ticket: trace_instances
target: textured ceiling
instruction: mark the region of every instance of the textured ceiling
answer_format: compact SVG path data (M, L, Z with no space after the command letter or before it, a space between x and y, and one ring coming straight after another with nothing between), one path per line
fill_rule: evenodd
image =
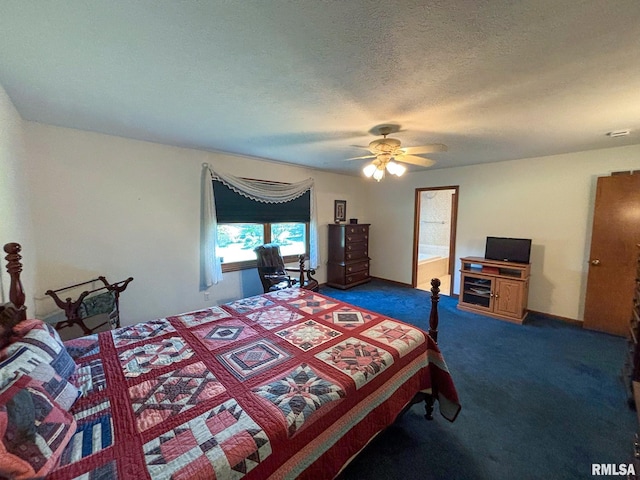
M357 175L365 161L343 161L367 153L353 145L366 145L375 138L369 131L383 123L402 126L395 136L407 147L435 142L448 144L449 152L429 155L440 168L640 143L640 0L538 0L338 1L303 0L181 1L0 0L0 81L23 118L45 123L182 146L248 155ZM631 128L629 137L609 138L607 131Z

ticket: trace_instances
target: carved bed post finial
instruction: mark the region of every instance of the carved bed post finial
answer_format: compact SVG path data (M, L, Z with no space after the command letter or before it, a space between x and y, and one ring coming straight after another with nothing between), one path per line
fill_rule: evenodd
M22 283L20 279L20 274L22 270L22 265L20 262L22 256L18 253L22 250L20 244L16 243L8 243L4 245L4 250L7 255L5 258L7 261L7 266L6 268L11 280L10 284L9 299L12 304L19 309L25 304L25 296Z
M431 281L431 294L432 292L431 301L431 309L429 321L429 334L437 344L438 328L439 319L438 315L439 289L441 282L438 278L433 278Z
M299 278L299 284L301 288L304 285L305 281L304 280L305 260L305 256L306 255L303 254L299 255L299 267L300 271Z

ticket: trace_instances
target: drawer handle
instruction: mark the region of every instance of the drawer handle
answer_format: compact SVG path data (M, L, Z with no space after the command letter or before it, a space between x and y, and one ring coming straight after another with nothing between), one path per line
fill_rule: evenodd
M352 271L352 267L349 267L348 270L350 273Z
M347 259L351 259L352 255L351 254L347 254Z
M351 228L350 231L351 233L355 233L355 229L353 228Z
M348 250L352 250L352 246L350 244L347 248Z
M365 257L367 255L367 251L365 249L364 253Z
M348 278L347 276L347 281L350 282L352 281L352 277L350 275Z
M367 239L368 239L368 235L364 235L364 238Z
M348 236L347 235L347 240L350 241L352 240L352 237Z

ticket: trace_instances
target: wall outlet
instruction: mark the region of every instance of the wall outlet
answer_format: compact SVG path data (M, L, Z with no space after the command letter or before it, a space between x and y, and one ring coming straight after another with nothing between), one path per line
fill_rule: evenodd
M207 301L211 298L210 297L209 292L205 292L204 295L204 300Z

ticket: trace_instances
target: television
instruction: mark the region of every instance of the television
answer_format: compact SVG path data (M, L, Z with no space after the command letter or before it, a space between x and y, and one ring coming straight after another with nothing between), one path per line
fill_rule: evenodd
M497 260L518 263L529 263L530 259L531 239L515 238L496 237L488 236L486 242L485 255L485 259Z

